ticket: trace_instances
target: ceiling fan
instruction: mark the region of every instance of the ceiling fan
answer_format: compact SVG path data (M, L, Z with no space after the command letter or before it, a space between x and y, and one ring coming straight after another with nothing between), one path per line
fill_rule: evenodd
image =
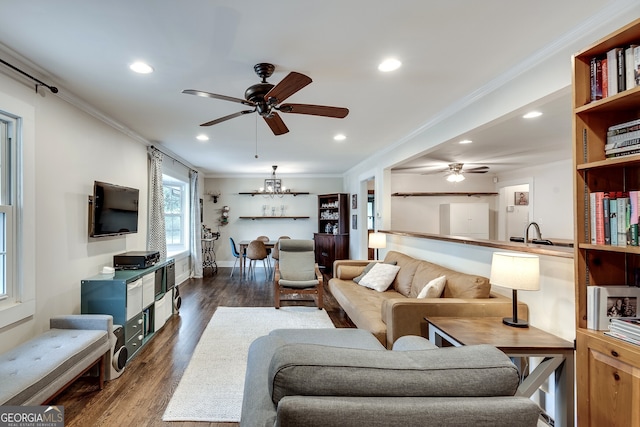
M482 166L471 168L464 168L464 163L450 163L448 167L447 181L452 182L459 182L465 179L463 173L486 173L490 170L488 166Z
M245 99L222 95L191 89L183 90L182 93L234 102L253 107L253 109L240 111L202 124L199 126L211 126L247 114L257 112L265 121L275 135L281 135L290 131L277 112L322 116L336 118L345 118L350 111L346 108L306 104L281 103L286 99L312 82L308 76L295 72L291 72L278 84L274 85L265 81L274 73L275 65L267 63L259 63L254 66L254 71L263 81L247 88L244 95Z

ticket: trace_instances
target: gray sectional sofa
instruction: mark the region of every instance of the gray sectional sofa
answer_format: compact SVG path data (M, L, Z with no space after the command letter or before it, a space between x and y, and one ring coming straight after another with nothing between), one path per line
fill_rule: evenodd
M438 348L422 337L406 336L397 340L392 350L388 350L370 333L364 330L344 328L343 329L277 330L254 341L249 350L240 427L273 426L287 427L414 426L535 427L541 411L537 404L527 398L514 396L519 382L518 370L505 354L491 346L477 346Z

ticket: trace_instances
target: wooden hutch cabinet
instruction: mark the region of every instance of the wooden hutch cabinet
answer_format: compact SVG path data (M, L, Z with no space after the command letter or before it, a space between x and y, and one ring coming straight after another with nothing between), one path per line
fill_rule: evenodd
M349 195L345 193L338 193L334 194L318 195L318 232L314 234L316 261L323 272L333 275L333 261L340 259L349 259Z
M640 271L640 246L622 246L592 242L591 218L594 213L590 207L591 194L598 192L624 192L640 190L640 154L630 154L619 157L606 157L605 148L609 127L621 125L640 118L640 86L636 86L605 97L592 96L591 76L598 59L606 57L615 47L625 49L633 44L640 45L640 20L637 20L574 55L573 61L573 139L575 171L574 186L575 218L575 253L576 323L577 420L580 427L621 426L640 426L640 347L608 336L602 331L587 329L587 295L591 286L624 285L637 285L634 275Z

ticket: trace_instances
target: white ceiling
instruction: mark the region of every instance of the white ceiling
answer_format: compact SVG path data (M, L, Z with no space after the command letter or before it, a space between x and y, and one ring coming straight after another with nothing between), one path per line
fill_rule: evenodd
M534 2L495 0L398 0L394 1L348 0L301 1L127 0L94 1L68 0L3 0L0 18L0 50L28 66L28 70L61 90L59 96L87 105L127 129L136 139L163 146L208 175L269 174L272 164L280 165L277 172L303 174L341 174L367 157L409 135L443 109L470 94L598 13L613 0L541 0ZM448 163L454 160L491 166L492 170L557 159L559 149L569 156L570 103L568 94L552 102L543 120L524 123L516 114L480 130L472 139L492 142L461 151L455 141L440 148L427 159L414 159L407 167ZM242 104L181 94L182 89L195 89L242 98L246 88L259 81L252 65L269 61L278 67L268 82L276 84L291 70L310 76L314 82L289 98L288 102L348 107L351 113L344 119L282 114L290 133L275 137L261 118L252 113L205 129L198 124L245 109ZM384 74L377 71L378 62L392 55L404 63L397 72ZM156 69L152 75L136 75L127 68L135 60L144 60ZM347 140L338 144L332 138L337 133L345 133ZM203 143L194 139L201 132L211 139ZM0 65L1 73L16 74Z

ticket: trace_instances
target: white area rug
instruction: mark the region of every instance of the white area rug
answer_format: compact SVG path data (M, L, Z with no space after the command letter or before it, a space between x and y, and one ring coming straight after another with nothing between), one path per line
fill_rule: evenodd
M218 307L211 319L194 351L188 366L163 415L163 421L189 421L236 422L240 420L246 364L249 345L254 339L267 334L274 329L297 328L333 328L334 326L325 310L319 310L314 307L283 307L278 310L272 307Z

